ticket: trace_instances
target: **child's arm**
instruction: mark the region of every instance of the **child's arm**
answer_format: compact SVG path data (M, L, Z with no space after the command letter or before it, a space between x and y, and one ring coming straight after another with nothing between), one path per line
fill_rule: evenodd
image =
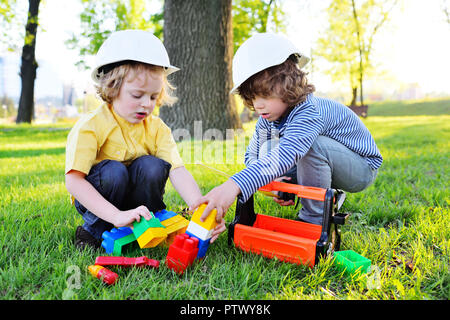
M259 143L259 131L257 128L254 132L252 137L246 150L244 158L244 163L247 167L248 166L250 165L258 159L259 149L260 148Z
M202 196L201 192L195 180L188 170L184 167L179 167L174 169L170 171L169 176L171 182L175 189L183 199L189 207L195 201Z
M100 218L112 224L116 227L121 227L130 225L134 221L140 221L141 216L147 220L152 219L149 210L144 206L140 206L132 210L122 211L118 209L103 197L85 178L85 174L79 171L71 170L65 175L66 186L67 190L88 210Z

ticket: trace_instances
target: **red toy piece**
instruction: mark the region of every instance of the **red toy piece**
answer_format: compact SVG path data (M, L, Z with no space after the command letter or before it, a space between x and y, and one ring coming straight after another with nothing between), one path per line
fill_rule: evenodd
M103 266L107 265L126 266L124 267L135 266L142 267L146 266L150 266L155 268L159 268L159 261L148 258L144 256L136 258L126 257L104 256L100 256L95 259L95 264Z
M88 269L93 276L101 280L105 283L109 285L111 285L115 283L119 275L102 266L96 265L92 265L88 267Z
M160 262L157 260L147 258L146 265L151 267L158 268L159 268Z
M166 265L171 269L180 274L182 274L187 267L192 264L196 257L198 253L198 239L194 237L190 237L186 234L182 234L176 236L174 241L169 248L168 253L166 259Z

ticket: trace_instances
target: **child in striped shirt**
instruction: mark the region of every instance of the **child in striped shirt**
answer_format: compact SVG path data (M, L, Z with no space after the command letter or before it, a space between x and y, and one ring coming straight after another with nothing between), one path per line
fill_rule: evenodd
M206 217L212 209L216 208L218 213L217 220L221 221L227 210L239 194L245 203L258 189L274 180L284 180L306 186L341 189L348 192L359 192L371 185L383 160L371 134L356 114L347 107L335 101L314 96L315 87L307 82L306 73L300 69L309 61L285 36L266 33L255 35L247 40L237 51L233 60L233 78L235 86L231 92L239 94L246 106L259 114L254 133L245 155L246 168L235 174L223 184L215 188L197 201L200 203L209 202L202 217ZM301 199L302 207L298 215L298 220L316 224L322 224L323 202L309 199ZM280 205L293 205L293 200L282 200L274 198ZM223 228L214 233L213 242L225 228Z

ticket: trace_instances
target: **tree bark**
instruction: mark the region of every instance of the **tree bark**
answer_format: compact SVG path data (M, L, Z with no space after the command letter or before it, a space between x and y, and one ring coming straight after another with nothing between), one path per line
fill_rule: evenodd
M36 76L36 72L38 65L35 59L35 54L36 38L38 22L38 15L40 0L29 0L29 4L28 17L26 27L26 33L22 53L20 74L21 80L21 93L19 103L18 113L16 123L23 123L21 122L31 123L34 113L34 84Z
M354 0L352 0L352 7L355 24L358 44L359 58L359 74L360 94L360 102L361 106L364 105L363 96L363 55L362 44L360 28L358 17Z
M229 94L232 87L232 53L233 55L231 0L192 0L188 1L170 0L164 0L164 43L169 55L172 64L182 69L170 76L170 80L176 87L177 103L171 107L161 107L160 116L171 129L186 129L194 136L194 122L201 121L202 132L211 129L217 129L225 138L225 130L241 128L241 123L236 108L234 97Z
M352 99L350 105L352 106L356 106L357 94L357 89L358 89L357 87L353 87L352 90Z

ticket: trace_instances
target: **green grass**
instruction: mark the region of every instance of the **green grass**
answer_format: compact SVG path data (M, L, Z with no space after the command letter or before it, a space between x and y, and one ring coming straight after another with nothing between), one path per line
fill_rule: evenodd
M369 274L345 275L337 269L330 258L324 259L313 268L280 262L244 252L228 246L226 232L211 246L205 258L189 268L181 277L175 274L162 263L159 269L112 269L119 274L120 280L115 286L107 287L89 274L87 268L103 250L78 252L73 246L74 229L82 223L82 218L71 205L64 184L64 149L68 129L63 126L0 126L0 299L274 299L450 299L450 263L449 166L450 116L445 112L429 116L409 115L403 111L403 116L370 116L363 120L373 134L385 159L375 183L362 193L348 194L344 210L351 213L351 218L342 231L342 250L353 250L373 261ZM179 145L184 151L187 166L205 193L227 178L193 163L199 156L192 153L189 141ZM291 218L296 215L293 207L280 207L268 198L256 194L255 208L257 212ZM163 262L168 248L158 247L150 249L133 248L126 252L127 256L146 256ZM234 158L236 163L215 163L210 159L199 159L219 170L231 174L243 168L240 151ZM165 198L168 208L176 211L186 206L168 182ZM220 155L222 144L218 142L204 142L205 155ZM235 143L238 150L244 150L246 140L241 137ZM234 215L234 204L226 218L229 223ZM254 123L246 125L248 136ZM403 109L400 103L396 108Z
M450 99L445 99L422 100L406 101L388 101L380 102L369 104L368 113L369 116L381 116L385 117L398 116L411 115L409 116L426 115L450 115Z

